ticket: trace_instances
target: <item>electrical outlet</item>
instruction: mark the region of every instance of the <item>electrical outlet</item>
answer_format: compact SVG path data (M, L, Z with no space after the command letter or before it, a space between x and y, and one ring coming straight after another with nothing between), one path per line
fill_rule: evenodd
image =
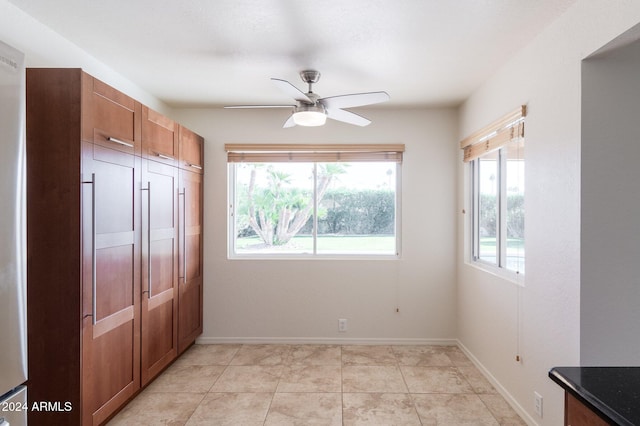
M542 418L543 416L543 398L538 392L534 392L534 409L537 415Z
M347 319L339 319L338 324L338 331L341 332L346 332L347 330Z

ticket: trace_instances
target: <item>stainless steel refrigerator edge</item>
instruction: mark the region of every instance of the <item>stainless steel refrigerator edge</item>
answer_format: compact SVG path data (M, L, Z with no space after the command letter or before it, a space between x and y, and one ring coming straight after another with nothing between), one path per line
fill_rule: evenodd
M24 125L25 115L25 74L24 55L6 44L0 41L0 201L0 292L0 426L23 426L27 424L26 388L24 385L27 379L26 282L26 250L25 153Z

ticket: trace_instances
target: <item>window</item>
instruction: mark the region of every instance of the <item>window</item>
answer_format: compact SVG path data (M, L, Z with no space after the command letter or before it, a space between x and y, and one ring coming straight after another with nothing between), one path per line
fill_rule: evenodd
M229 257L332 257L365 256L397 256L399 252L398 235L400 169L404 145L252 145L228 144L229 200L230 209L229 224Z
M525 168L524 149L524 118L527 112L524 106L461 142L461 146L465 149L464 160L469 163L471 182L471 213L470 228L471 258L480 266L505 270L524 275L525 267L524 213L524 172Z

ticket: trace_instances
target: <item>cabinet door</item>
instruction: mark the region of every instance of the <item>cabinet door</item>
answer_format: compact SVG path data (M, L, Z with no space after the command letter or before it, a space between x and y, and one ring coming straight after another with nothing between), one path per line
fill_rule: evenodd
M567 392L565 392L565 424L568 426L607 426L609 423L601 418L594 412L588 408L577 399Z
M82 170L82 265L83 313L82 346L82 415L84 425L99 424L131 397L140 387L140 196L139 157L84 142L83 147Z
M180 168L186 170L198 173L203 173L204 167L204 138L203 138L190 130L180 125L179 150L180 148Z
M203 234L202 210L203 190L203 175L182 170L180 170L180 219L181 225L179 267L179 305L178 336L179 340L178 347L180 352L184 351L202 332L203 308L203 262L202 252Z
M142 156L149 159L171 165L177 166L178 158L179 154L178 149L178 126L174 121L163 115L145 106L142 106Z
M178 253L178 168L153 161L143 160L142 191L142 289L141 309L142 357L141 379L143 387L177 356Z
M124 152L140 155L141 146L141 128L140 124L141 104L119 91L83 72L82 113L82 136L83 140Z

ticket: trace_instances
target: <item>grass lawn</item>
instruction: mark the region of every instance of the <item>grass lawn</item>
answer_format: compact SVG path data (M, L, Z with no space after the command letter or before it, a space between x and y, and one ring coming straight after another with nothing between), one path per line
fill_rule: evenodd
M346 253L357 254L362 253L366 254L370 253L375 254L395 254L395 236L391 235L368 235L364 236L356 235L343 236L337 235L320 235L317 240L317 247L318 253ZM259 237L238 238L236 241L236 251L239 253L312 253L313 249L313 237L309 235L298 235L285 245L276 247L266 247Z

